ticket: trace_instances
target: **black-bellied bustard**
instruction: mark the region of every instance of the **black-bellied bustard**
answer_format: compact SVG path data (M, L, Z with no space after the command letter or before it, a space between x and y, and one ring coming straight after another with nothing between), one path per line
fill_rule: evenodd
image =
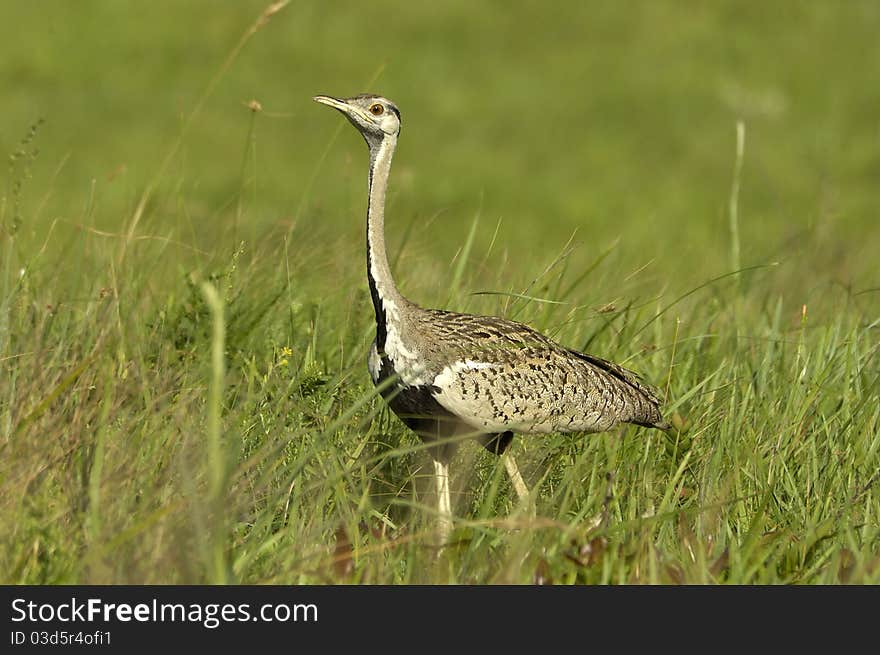
M384 236L384 214L387 183L400 129L400 112L394 103L380 96L365 94L343 99L320 95L313 100L341 111L364 137L370 153L367 223L367 276L375 312L377 334L369 355L368 366L374 384L384 384L383 396L393 411L431 447L438 508L438 526L441 540L446 541L452 521L449 485L449 463L459 437L473 436L492 452L502 456L515 491L522 498L529 494L511 454L506 452L514 433L604 432L623 422L666 430L658 393L633 373L607 360L565 348L525 325L507 319L425 309L406 299L396 287L388 262Z

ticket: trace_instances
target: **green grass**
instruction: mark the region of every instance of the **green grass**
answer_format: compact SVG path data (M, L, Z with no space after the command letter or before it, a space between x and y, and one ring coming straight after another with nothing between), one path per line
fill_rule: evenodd
M0 147L9 157L0 208L0 570L10 583L500 583L875 583L880 581L880 266L878 103L880 6L872 2L747 5L727 1L684 10L675 2L575 3L552 12L531 4L292 3L253 31L265 1L222 7L208 1L125 6L113 2L9 4L0 9L0 80L6 89ZM503 315L528 322L562 342L628 365L665 390L672 434L629 427L608 434L517 438L513 451L536 494L536 516L520 509L496 458L467 443L453 466L457 518L452 545L438 558L431 545L430 502L419 491L429 470L423 446L389 413L368 380L365 363L374 328L363 268L366 148L342 118L310 102L315 93L351 94L379 90L402 106L404 131L392 175L388 223L391 260L403 291L424 305ZM737 122L744 124L742 153L737 148Z

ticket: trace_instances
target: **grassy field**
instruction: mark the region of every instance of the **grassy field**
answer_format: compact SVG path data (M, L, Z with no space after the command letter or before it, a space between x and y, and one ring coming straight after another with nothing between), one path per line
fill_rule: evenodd
M265 0L198 2L4 3L0 9L0 82L4 90L0 145L8 163L0 193L0 570L5 583L880 583L880 41L880 4L875 2L677 3L495 3L293 2L269 16ZM430 468L420 442L388 411L369 383L365 360L374 329L363 264L367 152L343 118L311 102L314 93L347 94L380 91L400 104L404 122L388 203L388 249L402 291L424 305L516 317L569 345L628 365L665 390L671 434L631 427L607 434L518 438L512 448L536 497L534 513L519 506L497 459L467 443L453 466L457 520L452 545L438 558L430 535L430 500L417 492Z

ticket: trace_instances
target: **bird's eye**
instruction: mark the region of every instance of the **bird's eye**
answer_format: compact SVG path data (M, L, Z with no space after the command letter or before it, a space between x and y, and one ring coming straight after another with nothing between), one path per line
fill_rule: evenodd
M378 103L374 103L374 104L370 106L369 110L373 115L378 116L382 115L384 112L384 108L382 104Z

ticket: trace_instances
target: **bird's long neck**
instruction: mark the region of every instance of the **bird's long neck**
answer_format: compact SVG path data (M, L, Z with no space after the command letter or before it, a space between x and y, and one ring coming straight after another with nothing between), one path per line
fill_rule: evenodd
M384 220L386 193L391 164L396 146L397 136L386 134L380 143L370 149L369 201L367 216L367 267L368 279L376 316L377 330L377 344L381 352L384 347L388 323L399 321L401 309L408 303L398 290L391 273L386 251L384 233Z

